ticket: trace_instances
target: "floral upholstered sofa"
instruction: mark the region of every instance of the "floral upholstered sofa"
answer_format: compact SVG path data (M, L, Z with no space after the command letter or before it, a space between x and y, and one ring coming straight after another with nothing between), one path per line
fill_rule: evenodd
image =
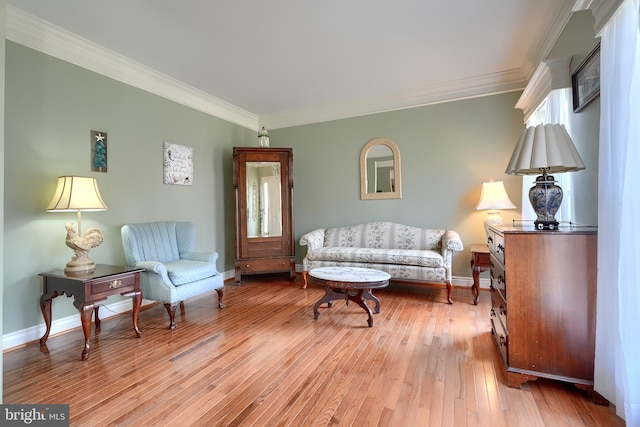
M390 222L371 222L349 226L314 230L301 236L300 245L307 246L307 253L303 261L303 272L304 284L306 288L308 271L316 267L339 266L370 268L387 272L391 275L391 279L410 282L445 282L447 289L447 302L452 304L451 293L451 270L453 251L463 251L463 245L457 232L450 230L418 228Z

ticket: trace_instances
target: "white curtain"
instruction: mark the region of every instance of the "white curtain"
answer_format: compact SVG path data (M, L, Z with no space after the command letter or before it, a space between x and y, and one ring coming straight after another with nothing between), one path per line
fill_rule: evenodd
M598 212L598 276L595 381L595 390L615 404L618 414L625 419L627 426L640 426L640 312L640 222L640 40L638 22L640 0L626 0L602 31L601 42L601 109L599 155Z
M569 134L571 135L571 115L569 109L572 101L570 88L552 90L538 108L535 113L531 115L526 124L527 127L535 126L542 123L551 124L557 123L564 124ZM574 198L571 173L556 173L552 175L563 191L563 200L559 210L554 217L560 222L565 221L575 221L574 206ZM528 198L529 190L535 183L536 175L523 175L522 208L522 217L523 221L532 221L536 219L536 215Z

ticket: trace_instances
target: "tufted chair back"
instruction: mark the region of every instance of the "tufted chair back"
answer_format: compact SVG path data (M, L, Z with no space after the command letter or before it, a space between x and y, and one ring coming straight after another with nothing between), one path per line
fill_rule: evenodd
M192 222L182 222L168 221L137 224L127 224L122 230L125 257L129 266L133 266L142 261L159 261L164 263L180 259L182 254L192 252L195 244L195 228Z

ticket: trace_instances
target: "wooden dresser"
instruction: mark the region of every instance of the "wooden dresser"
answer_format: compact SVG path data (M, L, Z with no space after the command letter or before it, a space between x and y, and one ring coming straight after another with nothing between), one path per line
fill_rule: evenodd
M495 226L489 228L488 244L490 253L491 291L491 318L492 332L505 365L508 386L519 388L524 382L542 377L574 383L578 387L589 392L598 403L606 403L604 399L593 391L596 311L597 229L593 227L575 227L571 229L550 231L524 227Z

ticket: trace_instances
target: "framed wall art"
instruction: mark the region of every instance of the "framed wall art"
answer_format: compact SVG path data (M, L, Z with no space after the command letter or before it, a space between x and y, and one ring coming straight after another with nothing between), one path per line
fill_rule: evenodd
M578 112L599 96L600 92L600 43L594 49L580 65L572 75L573 108L574 112Z
M164 142L164 154L163 158L164 170L164 178L163 182L166 184L179 185L193 185L193 148L168 142Z
M107 172L107 133L99 131L91 130L90 132L91 136L90 140L91 146L91 170L95 172Z

